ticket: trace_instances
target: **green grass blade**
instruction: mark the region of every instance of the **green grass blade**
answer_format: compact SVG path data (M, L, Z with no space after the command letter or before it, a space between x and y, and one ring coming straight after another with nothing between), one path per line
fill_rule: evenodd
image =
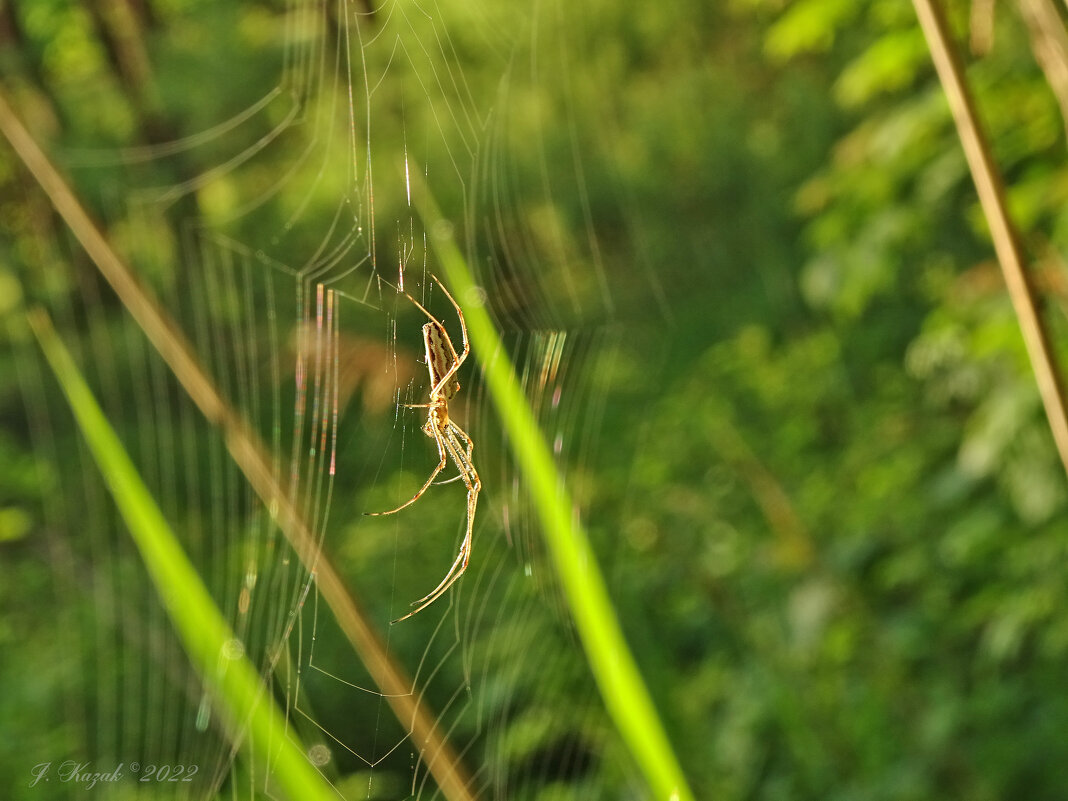
M482 368L488 388L528 486L543 527L544 534L590 664L609 713L657 798L687 801L693 798L646 686L627 645L585 531L572 514L573 505L505 349L484 307L468 303L464 315L472 348ZM413 197L454 296L463 301L475 288L472 275L452 236L452 226L443 219L432 196L417 174L412 176Z
M60 339L42 309L29 314L30 322L45 355L71 407L80 428L140 552L151 577L193 663L224 714L231 735L259 765L271 764L278 785L290 799L332 800L338 798L306 758L301 745L293 739L267 691L181 547Z

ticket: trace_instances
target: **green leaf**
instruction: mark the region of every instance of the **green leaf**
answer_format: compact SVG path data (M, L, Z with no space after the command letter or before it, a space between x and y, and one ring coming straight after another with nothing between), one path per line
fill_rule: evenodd
M788 11L770 28L765 41L765 50L770 56L784 61L803 53L827 51L833 45L837 30L855 14L856 4L847 0L804 0L791 5Z
M929 59L925 41L920 30L915 27L885 34L845 68L835 86L836 98L847 107L859 106L880 93L891 92L904 87L913 81L922 65L926 65Z

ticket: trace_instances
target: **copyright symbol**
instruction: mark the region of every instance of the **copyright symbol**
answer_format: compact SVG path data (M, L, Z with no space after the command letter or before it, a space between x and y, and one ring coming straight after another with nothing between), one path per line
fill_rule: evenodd
M133 762L130 766L130 770L135 773L139 771L140 767L139 763L137 762Z

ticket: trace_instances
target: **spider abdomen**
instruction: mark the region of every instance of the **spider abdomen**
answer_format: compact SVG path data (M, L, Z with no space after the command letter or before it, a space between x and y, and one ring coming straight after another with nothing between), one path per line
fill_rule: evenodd
M426 352L426 358L431 384L431 391L437 388L442 379L457 362L457 355L449 337L443 327L435 321L424 323L422 329ZM460 388L459 382L453 378L444 386L440 388L439 394L447 400L455 396Z

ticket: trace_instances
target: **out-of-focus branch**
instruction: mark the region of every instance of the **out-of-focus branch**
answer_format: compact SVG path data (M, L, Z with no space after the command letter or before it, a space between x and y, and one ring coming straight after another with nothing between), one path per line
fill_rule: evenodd
M1062 379L1036 304L1035 295L1024 265L1024 257L1017 233L1008 212L1003 183L982 129L956 52L950 40L945 19L933 0L913 0L934 64L947 98L990 232L1020 327L1055 443L1064 466L1068 473L1068 416Z
M315 575L318 589L336 617L336 621L403 726L407 730L444 796L452 801L473 801L470 779L456 752L436 726L435 718L413 690L413 682L391 658L378 635L333 566L319 548L316 540L274 473L266 449L258 437L231 408L202 368L191 346L176 325L121 260L29 132L15 114L4 94L0 91L0 131L34 176L68 226L204 416L222 431L229 452L279 526L306 569Z
M984 56L992 49L994 36L995 0L972 0L970 14L970 42L971 52L977 56Z
M1035 57L1060 105L1062 120L1068 134L1068 33L1059 12L1051 0L1018 0L1020 11L1029 31Z

